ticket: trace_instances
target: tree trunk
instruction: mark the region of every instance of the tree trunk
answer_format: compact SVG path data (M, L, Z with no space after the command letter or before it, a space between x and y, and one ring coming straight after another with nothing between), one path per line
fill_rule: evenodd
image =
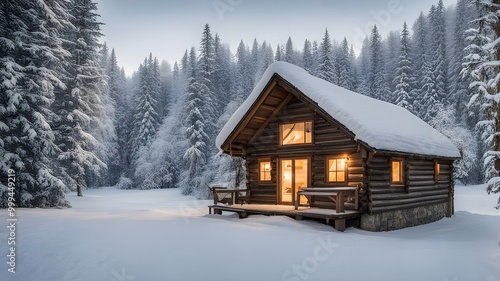
M80 184L77 184L77 196L82 197L83 197L81 186Z

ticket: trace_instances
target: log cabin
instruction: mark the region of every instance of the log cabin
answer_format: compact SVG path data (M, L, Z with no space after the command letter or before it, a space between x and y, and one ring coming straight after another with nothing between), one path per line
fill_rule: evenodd
M216 140L216 144L221 151L233 157L243 157L246 161L248 204L284 206L297 204L322 209L335 209L334 201L342 201L343 206L356 214L354 225L369 231L386 231L433 222L453 214L454 183L453 178L453 161L460 158L460 153L449 139L404 108L350 91L313 76L299 67L283 62L276 62L269 66L262 78L250 95L236 111L221 131ZM344 188L356 189L354 194L343 193L342 197L318 196L316 190L333 194Z

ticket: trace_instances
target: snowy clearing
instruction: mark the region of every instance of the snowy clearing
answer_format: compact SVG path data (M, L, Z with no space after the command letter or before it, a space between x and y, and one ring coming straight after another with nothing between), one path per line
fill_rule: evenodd
M251 216L241 221L236 215L208 215L207 202L180 195L180 190L120 190L108 188L85 191L82 199L72 194L68 196L73 209L17 209L16 248L16 274L7 271L7 222L5 209L1 211L0 246L2 268L0 272L0 280L70 280L74 281L191 280L403 280L500 281L500 211L493 209L497 196L487 196L484 185L470 187L456 186L456 215L434 223L391 232L375 233L348 227L342 234L331 227L314 221L297 221L284 217Z

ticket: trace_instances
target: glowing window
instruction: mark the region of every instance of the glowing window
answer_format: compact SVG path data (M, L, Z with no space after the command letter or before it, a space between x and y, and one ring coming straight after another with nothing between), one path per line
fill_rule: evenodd
M436 183L439 181L440 171L440 166L439 162L435 161L435 170L434 179Z
M328 182L345 182L346 180L346 159L344 158L329 158L328 161Z
M280 124L280 144L282 145L303 144L307 144L312 143L312 122L300 122L296 123Z
M260 181L271 181L271 162L269 161L261 161L259 165L260 166L260 170L259 171L260 175L259 177Z
M403 160L401 159L392 159L391 162L391 183L403 183L403 178L404 172L403 174L404 169L403 164Z

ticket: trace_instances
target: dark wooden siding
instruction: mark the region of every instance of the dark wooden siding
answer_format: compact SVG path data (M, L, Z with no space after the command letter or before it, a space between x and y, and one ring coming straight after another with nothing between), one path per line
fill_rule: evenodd
M435 163L433 159L429 159L405 158L405 180L404 184L397 185L390 183L390 156L374 156L368 164L368 212L375 213L440 203L447 202L451 195L451 188L452 164L449 160L440 162L441 166L441 172L437 183L435 180Z
M246 156L247 162L247 183L251 191L251 202L258 204L277 204L277 162L279 158L311 157L311 185L317 187L335 186L326 182L326 157L331 156L339 156L348 157L348 183L339 184L343 186L347 185L363 187L366 180L363 176L365 169L365 160L362 156L359 145L334 125L315 113L313 109L294 97L278 115L273 118L259 136L247 148ZM313 144L282 146L278 146L279 130L279 124L284 123L310 120L314 122L313 139ZM259 173L258 160L264 158L272 158L272 181L267 183L259 182Z

